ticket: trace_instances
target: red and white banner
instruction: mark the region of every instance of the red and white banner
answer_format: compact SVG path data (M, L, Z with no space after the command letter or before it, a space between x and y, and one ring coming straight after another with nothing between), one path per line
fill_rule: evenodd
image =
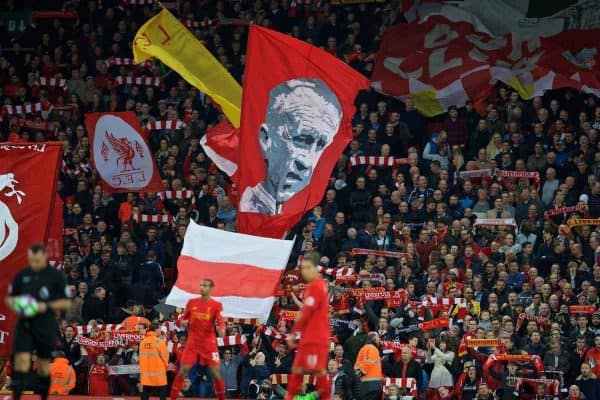
M27 264L27 248L33 243L46 243L51 229L51 220L54 209L55 196L63 147L58 143L1 143L0 148L0 287L2 287L1 297L5 297L9 286L15 274ZM7 357L11 355L12 332L16 317L2 301L0 305L0 357Z
M352 136L350 120L355 111L354 100L359 90L369 88L368 80L348 65L325 51L289 36L252 24L250 28L242 105L243 109L240 130L240 148L239 189L240 197L237 229L241 232L265 237L280 238L299 221L302 215L320 202L330 177L331 171Z
M237 176L236 174L240 160L239 146L240 140L238 128L234 128L228 121L225 120L220 122L215 126L207 129L205 135L201 138L200 143L206 154L218 168L227 174L235 182L237 182Z
M146 141L148 132L141 129L138 119L134 112L116 112L114 113L91 113L85 114L85 123L92 145L92 161L102 179L103 187L110 192L156 192L164 189L156 163Z
M275 299L273 294L287 263L294 241L288 241L264 238L218 230L198 225L191 221L187 228L182 251L177 263L178 277L165 303L178 307L184 307L189 299L200 295L199 289L202 278L211 278L215 284L212 295L223 304L223 316L237 318L257 318L263 322L267 320Z
M531 30L526 37L518 30L508 32L500 36L491 36L471 21L431 14L424 22L395 25L387 31L382 41L372 77L373 87L380 92L400 98L411 96L416 107L428 117L443 113L452 105L463 106L468 99L479 101L486 99L493 84L499 80L515 88L523 99L543 95L546 90L570 87L587 93L600 94L600 73L597 67L599 60L597 38L600 34L599 29L558 31L555 35L541 37Z

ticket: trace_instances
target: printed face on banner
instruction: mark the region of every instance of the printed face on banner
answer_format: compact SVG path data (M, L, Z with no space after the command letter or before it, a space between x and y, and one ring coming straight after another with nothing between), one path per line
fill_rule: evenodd
M248 187L241 196L240 211L272 215L280 214L283 204L308 185L312 177L314 170L326 148L332 143L342 119L342 109L337 97L329 87L320 79L293 79L280 84L271 90L265 116L265 122L260 126L259 139L266 166L266 180L253 187Z
M120 117L113 115L104 115L97 120L93 144L95 165L99 173L107 184L115 188L137 190L146 187L153 177L153 160L151 152L144 140L133 127Z
M17 245L19 236L19 227L12 214L9 206L0 199L0 261L1 261L10 255L15 249ZM0 193L7 197L15 196L18 206L22 203L23 199L26 194L15 187L18 183L18 181L15 177L14 173L8 173L0 175Z

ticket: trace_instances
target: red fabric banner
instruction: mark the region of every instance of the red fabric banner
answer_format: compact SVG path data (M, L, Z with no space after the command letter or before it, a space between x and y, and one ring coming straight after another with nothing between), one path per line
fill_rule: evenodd
M232 126L228 121L225 120L212 127L207 128L206 133L201 139L200 143L205 152L217 167L231 177L232 181L237 184L238 180L238 176L237 171L240 160L239 145L240 142L239 129Z
M53 211L62 150L61 143L1 143L0 148L0 233L0 285L3 289L1 294L2 298L6 295L7 289L15 274L27 264L27 248L34 243L46 243L51 229L51 219ZM0 358L11 355L12 333L16 318L3 301L0 305Z
M373 85L378 91L401 98L411 95L415 106L428 116L444 113L450 105L463 106L466 100L485 101L490 93L491 86L497 81L501 81L515 88L524 99L542 95L546 90L570 87L589 93L597 92L600 88L600 78L597 67L600 57L595 50L597 46L595 38L600 34L598 29L591 30L571 29L549 37L526 35L522 32L512 32L506 35L493 37L477 29L480 27L465 21L455 22L440 15L430 15L425 21L406 24L398 24L389 28L382 41L372 76Z
M239 186L240 198L238 220L238 232L279 239L297 223L304 213L318 204L329 181L331 170L352 136L351 119L355 111L354 100L359 90L368 88L369 82L365 77L329 53L284 34L278 33L255 24L250 26L244 87L240 142L240 152Z
M50 220L50 229L47 241L47 251L49 260L55 264L55 267L61 265L63 258L63 241L64 227L63 218L64 204L62 199L57 192L55 196L54 206Z
M112 193L127 192L156 192L165 190L155 161L146 141L148 132L142 129L134 112L116 112L114 113L91 113L85 114L85 123L92 145L92 160L101 177L104 189Z

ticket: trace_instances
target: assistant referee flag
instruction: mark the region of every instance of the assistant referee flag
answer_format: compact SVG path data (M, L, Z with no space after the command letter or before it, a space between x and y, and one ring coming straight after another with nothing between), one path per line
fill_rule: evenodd
M226 69L191 32L174 17L166 8L149 20L138 30L133 41L133 51L135 62L139 63L151 57L155 57L177 72L188 82L210 97L218 104L234 127L239 127L242 98L242 88Z

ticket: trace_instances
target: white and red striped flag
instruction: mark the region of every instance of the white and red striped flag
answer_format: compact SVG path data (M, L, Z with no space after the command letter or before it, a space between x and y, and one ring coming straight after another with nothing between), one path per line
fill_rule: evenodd
M178 307L184 307L189 299L200 296L200 283L203 278L211 278L215 284L213 291L214 298L223 303L223 316L235 318L256 318L266 323L275 299L274 293L288 260L294 241L279 240L223 231L198 225L191 221L186 232L184 243L178 262L178 278L165 303Z

